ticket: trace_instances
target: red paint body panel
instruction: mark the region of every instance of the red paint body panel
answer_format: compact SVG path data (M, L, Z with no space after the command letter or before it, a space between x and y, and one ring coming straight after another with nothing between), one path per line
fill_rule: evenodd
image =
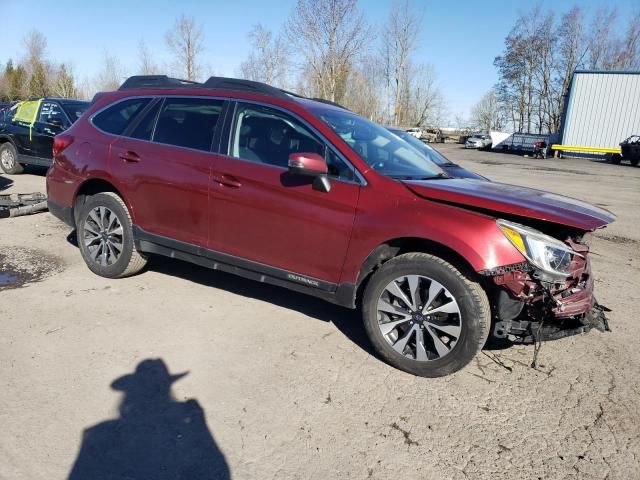
M209 219L208 212L209 208L208 201L211 168L217 155L212 153L187 149L128 138L118 138L112 143L109 164L109 171L113 177L118 178L119 191L127 197L129 204L134 206L134 222L146 231L196 245L206 246L208 239ZM120 157L132 154L138 157L137 161L128 161Z
M242 185L238 188L213 181L210 190L210 237L209 248L322 280L338 283L354 221L360 186L350 183L334 181L330 192L320 192L312 188L312 178L290 175L286 169L218 155L214 168L214 175L222 175L236 179Z
M606 210L572 198L530 188L494 182L473 181L456 179L449 179L436 182L428 182L406 181L407 186L417 194L425 198L453 203L461 205L468 205L497 212L506 213L566 225L587 231L593 230L605 226L614 220L615 216Z

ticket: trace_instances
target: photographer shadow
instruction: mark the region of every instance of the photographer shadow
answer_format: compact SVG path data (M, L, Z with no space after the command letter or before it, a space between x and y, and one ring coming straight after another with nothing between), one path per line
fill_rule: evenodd
M140 362L134 373L116 379L111 385L112 389L124 392L124 397L119 408L120 418L100 423L84 431L80 451L69 475L69 480L107 480L124 479L185 480L189 479L208 480L221 480L230 479L230 472L224 456L217 446L207 426L203 409L196 400L176 401L171 394L171 384L188 373L171 375L162 359L148 359Z

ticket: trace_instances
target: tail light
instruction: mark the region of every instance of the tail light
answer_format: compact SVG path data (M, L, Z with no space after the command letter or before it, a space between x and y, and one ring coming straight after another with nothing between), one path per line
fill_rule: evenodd
M53 148L53 155L54 159L73 143L74 137L70 135L65 134L61 134L54 137Z

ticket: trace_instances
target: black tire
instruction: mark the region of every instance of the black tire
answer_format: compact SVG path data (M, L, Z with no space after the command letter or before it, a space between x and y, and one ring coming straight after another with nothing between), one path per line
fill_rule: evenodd
M22 165L17 161L18 158L16 148L9 142L4 142L0 147L0 167L4 173L14 175L23 173L24 169Z
M639 164L640 160L640 158L636 158L638 157L630 159L630 162L632 166L637 166Z
M621 155L616 153L611 156L611 163L617 165L621 163L622 157Z
M76 220L78 245L81 251L82 256L89 269L96 274L108 278L122 278L136 274L144 268L147 262L147 258L136 250L134 243L131 217L125 203L117 194L110 192L105 192L86 197L84 204L79 205L79 211ZM122 247L120 255L113 263L106 265L100 264L98 259L94 260L90 247L86 244L89 237L93 237L89 224L96 225L98 223L87 223L87 220L94 209L104 207L114 214L122 228L122 235L117 235L118 241Z
M363 320L366 332L374 347L383 359L393 366L412 374L425 377L439 377L451 374L465 367L483 347L487 340L491 325L491 314L487 296L479 284L465 276L451 264L438 257L422 253L407 253L390 260L373 274L365 289L362 307ZM394 350L381 331L378 315L378 301L388 285L396 279L406 275L418 275L437 281L449 291L457 303L460 313L460 334L455 344L444 356L427 361L418 361Z

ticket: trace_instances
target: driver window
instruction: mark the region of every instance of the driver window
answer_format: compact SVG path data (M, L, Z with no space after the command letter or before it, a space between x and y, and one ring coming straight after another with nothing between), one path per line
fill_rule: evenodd
M316 153L324 157L327 162L330 176L344 180L353 181L355 177L352 168L339 157L298 120L278 110L262 106L247 104L239 104L236 113L231 144L230 155L237 158L284 168L288 168L289 154L300 152Z
M62 128L66 127L68 123L65 116L60 107L57 103L47 102L42 102L39 116L38 121L42 123L47 123L51 120L58 120Z

